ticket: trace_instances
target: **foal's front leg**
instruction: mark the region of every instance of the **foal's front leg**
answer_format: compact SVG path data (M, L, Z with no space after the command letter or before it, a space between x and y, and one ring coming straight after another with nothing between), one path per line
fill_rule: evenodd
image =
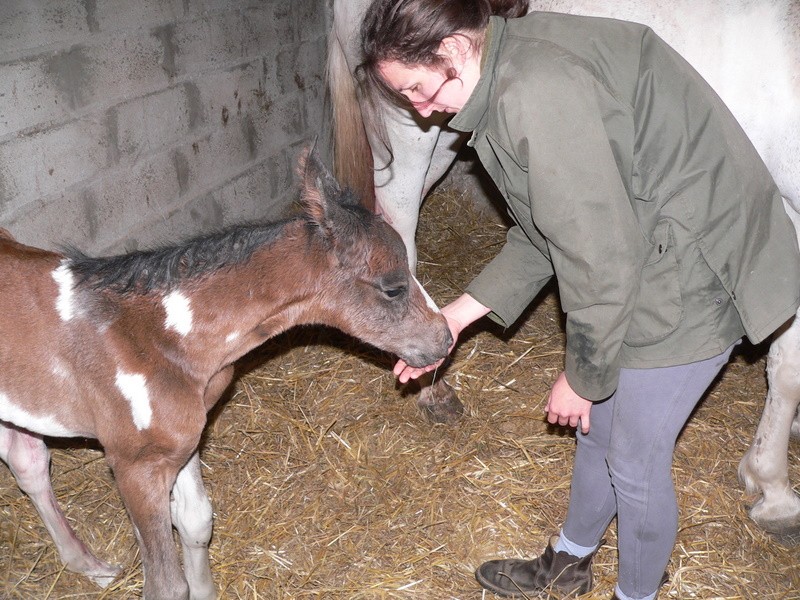
M176 546L172 536L172 523L170 513L170 492L175 482L180 462L155 451L153 455L140 456L135 459L124 458L106 448L107 458L112 467L120 493L130 517L140 550L144 576L143 599L148 600L189 600L189 587L181 569Z
M183 550L184 570L189 587L191 600L210 600L217 597L210 568L208 549L212 532L213 511L202 480L199 455L199 451L195 451L179 473L173 487L170 505L173 524L179 533ZM212 377L207 386L203 400L206 412L215 405L232 380L234 373L233 365L229 365Z
M49 474L50 456L49 451L40 436L0 423L0 458L7 463L15 477L20 489L28 495L41 517L57 548L61 560L69 570L87 576L102 588L108 586L122 570L95 557L76 535L60 508L54 495Z
M800 543L800 498L793 491L788 476L788 451L789 439L800 401L800 317L796 317L792 322L779 331L779 335L773 342L767 359L768 391L763 412L752 445L740 462L739 475L749 492L762 492L762 497L751 507L750 516L760 526L786 543Z
M172 498L170 504L173 524L179 533L183 550L184 571L189 584L191 600L211 600L217 597L213 582L209 560L209 544L212 532L212 507L202 480L200 465L199 452L195 452L179 473L172 491Z

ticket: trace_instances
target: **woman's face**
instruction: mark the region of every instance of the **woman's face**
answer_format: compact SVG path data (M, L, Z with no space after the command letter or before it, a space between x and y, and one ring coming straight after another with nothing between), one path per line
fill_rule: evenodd
M408 66L398 62L389 62L381 64L380 71L382 76L389 86L407 98L414 108L422 117L428 117L434 112L456 113L461 109L471 93L471 89L467 91L463 80L459 78L448 79L444 72L434 67L420 66Z

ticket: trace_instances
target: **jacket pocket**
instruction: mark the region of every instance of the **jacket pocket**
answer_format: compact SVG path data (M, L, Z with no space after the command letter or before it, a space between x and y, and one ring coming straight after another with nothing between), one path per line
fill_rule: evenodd
M664 219L657 223L653 236L653 244L650 255L641 273L639 294L636 301L628 331L624 341L628 346L645 346L661 341L677 329L683 316L683 306L681 292L679 264L670 220Z

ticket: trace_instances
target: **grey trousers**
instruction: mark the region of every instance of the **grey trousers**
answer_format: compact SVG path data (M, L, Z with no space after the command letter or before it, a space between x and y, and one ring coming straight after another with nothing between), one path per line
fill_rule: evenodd
M655 592L666 568L676 540L678 523L678 508L671 471L674 448L678 435L698 402L730 357L735 344L719 355L700 362L672 367L645 369L622 369L617 390L611 398L591 407L591 430L585 435L578 431L568 513L562 531L567 538L578 545L592 547L598 545L612 518L617 517L619 563L618 584L621 591L630 598L643 598Z

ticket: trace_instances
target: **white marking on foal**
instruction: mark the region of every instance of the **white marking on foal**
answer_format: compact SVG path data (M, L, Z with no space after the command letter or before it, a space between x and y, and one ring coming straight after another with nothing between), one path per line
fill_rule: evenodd
M191 331L193 323L193 314L191 308L189 299L178 291L174 291L163 298L162 303L166 312L166 318L165 325L167 329L173 329L183 336L186 336Z
M140 374L128 374L118 369L116 377L116 385L124 397L130 404L134 423L138 430L141 430L149 427L152 419L152 409L146 384L146 380L144 376Z
M51 373L57 377L64 380L70 378L70 372L67 368L62 362L58 360L54 360L51 367Z
M239 338L241 334L237 331L235 331L226 336L225 342L229 344L234 342Z
M63 322L69 321L75 315L74 298L74 277L69 268L67 261L63 261L59 267L52 272L52 276L58 286L58 296L56 300L56 308Z
M7 395L0 393L0 420L12 423L29 431L43 435L58 437L75 437L81 435L68 429L58 422L53 415L41 416L32 414L11 402Z
M437 313L441 312L439 308L424 288L416 278L412 276L414 280L417 284L426 300L428 307L435 312Z

